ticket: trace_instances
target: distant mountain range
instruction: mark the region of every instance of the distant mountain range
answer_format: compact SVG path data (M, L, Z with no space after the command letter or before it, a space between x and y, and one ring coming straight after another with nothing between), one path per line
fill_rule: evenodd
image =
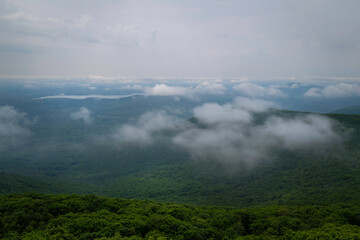
M341 108L337 110L332 112L333 113L349 114L360 114L360 105L355 105L357 106L351 106L343 108Z

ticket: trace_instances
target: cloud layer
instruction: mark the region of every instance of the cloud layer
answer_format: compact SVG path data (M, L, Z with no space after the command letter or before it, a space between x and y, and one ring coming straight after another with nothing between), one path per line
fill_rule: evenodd
M96 2L72 1L65 4L61 1L50 1L2 0L0 4L0 26L2 33L0 43L0 73L12 75L34 75L38 74L53 75L94 75L103 74L137 76L200 76L211 77L220 76L233 77L254 76L260 78L278 76L311 75L359 76L358 60L360 56L360 19L359 15L360 3L356 1L308 1L294 0L293 5L284 0L279 0L273 3L263 0L257 1L247 0L171 1L151 0L153 1L111 0Z
M163 112L150 112L145 114L134 124L123 125L109 136L119 144L129 144L148 145L164 139L168 142L189 152L194 159L214 159L227 164L253 166L262 161L273 158L273 153L279 150L287 150L291 151L308 149L312 150L329 146L341 140L340 136L336 133L336 122L324 116L312 114L303 114L293 117L286 117L278 115L271 110L278 105L271 102L258 99L236 98L233 103L221 105L214 103L207 103L192 109L198 123L194 124Z
M344 83L341 83L337 84L332 84L327 86L323 88L316 88L318 87L311 88L304 93L304 96L309 97L321 97L334 98L338 98L354 96L360 96L360 86L357 84Z

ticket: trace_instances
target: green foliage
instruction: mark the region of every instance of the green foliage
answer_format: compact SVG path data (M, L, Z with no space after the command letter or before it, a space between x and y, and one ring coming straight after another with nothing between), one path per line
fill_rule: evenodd
M127 200L116 198L108 198L91 195L49 195L30 193L0 196L0 239L94 239L107 240L130 239L187 239L191 240L202 239L360 239L360 207L356 206L272 206L242 209L218 207L199 207L161 203L145 200Z
M284 205L300 205L357 204L360 197L360 115L329 114L328 116L341 123L337 130L345 136L341 145L314 151L283 151L271 152L271 161L264 162L252 168L241 166L229 166L210 159L193 161L186 152L173 148L164 142L149 146L115 146L92 142L93 137L109 132L131 116L135 117L150 106L142 107L143 100L136 98L131 101L135 108L129 107L127 100L111 101L85 101L72 106L69 101L44 101L34 109L33 116L40 114L39 123L31 126L33 134L30 142L22 149L16 148L1 152L0 167L0 194L35 192L58 194L63 193L87 194L92 193L104 196L143 199L151 199L156 201L204 205L247 207L252 206L263 206L271 204ZM69 118L69 114L86 103L95 108L99 113L91 126L86 126ZM293 116L303 113L281 111L276 113L283 116ZM174 216L188 220L188 213L174 213ZM132 112L136 107L140 108L139 112ZM261 116L256 120L262 122ZM158 104L165 103L163 99ZM189 120L196 123L196 119Z

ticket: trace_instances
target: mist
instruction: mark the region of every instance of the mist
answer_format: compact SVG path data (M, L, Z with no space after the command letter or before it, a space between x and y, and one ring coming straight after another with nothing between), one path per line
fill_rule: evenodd
M112 142L119 146L130 144L140 146L156 144L161 141L167 142L173 147L179 148L189 153L193 160L204 160L209 159L218 161L230 166L242 164L251 167L265 161L276 159L276 152L282 150L293 151L304 150L315 151L333 146L341 141L342 137L337 131L339 124L330 118L316 114L309 114L285 115L274 109L280 106L274 102L257 99L238 97L232 102L221 105L217 103L206 103L192 109L195 122L179 118L164 111L158 111L145 113L133 123L125 124L121 126L108 135L103 136L103 141Z
M91 112L86 108L85 107L81 107L79 111L74 113L70 114L71 119L77 120L81 120L86 124L91 124L92 122Z
M32 123L26 116L26 114L17 110L12 106L0 106L0 150L4 148L9 145L15 145L20 143L32 134L28 128L28 125Z

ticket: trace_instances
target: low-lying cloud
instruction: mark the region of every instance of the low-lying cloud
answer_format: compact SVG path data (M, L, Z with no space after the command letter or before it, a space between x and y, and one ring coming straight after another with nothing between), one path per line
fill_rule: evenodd
M81 120L86 124L91 124L92 120L91 113L87 108L83 107L81 107L79 111L74 113L70 114L70 117L75 120Z
M309 97L319 97L336 98L347 97L356 96L360 96L360 86L356 84L344 83L338 83L340 84L335 84L329 85L323 88L320 88L316 87L308 89L304 94L304 96Z
M153 87L145 87L145 93L146 95L155 96L191 96L189 97L193 96L194 93L193 93L192 89L179 86L169 86L165 84L157 84Z
M275 87L270 86L268 87L264 87L256 84L250 83L246 82L248 83L241 83L237 85L233 86L233 89L245 95L252 97L280 97L282 98L287 96L284 92L279 89Z
M220 83L203 82L193 87L174 86L170 86L165 84L156 84L155 86L151 87L145 87L144 89L144 93L145 95L156 96L172 96L183 97L191 99L197 99L199 93L200 94L224 94L224 93L226 89L224 85Z
M27 118L25 113L17 111L13 106L1 106L0 109L0 150L4 145L11 144L16 144L20 142L30 135L31 133L27 126L33 122Z
M104 137L103 136L103 140L109 139L112 141L122 144L128 144L149 145L153 143L157 140L164 138L165 131L173 132L176 131L180 131L185 128L191 123L184 121L184 120L169 114L164 111L155 111L153 112L149 112L144 114L138 119L136 123L132 124L127 124L123 125L118 128L112 133Z
M331 145L341 140L340 136L336 131L337 123L326 117L314 114L301 114L294 116L285 116L278 114L272 109L278 106L275 103L258 99L241 98L237 98L231 103L222 105L215 103L207 103L193 109L197 124L176 117L162 111L158 112L150 112L142 115L136 123L124 125L109 135L111 139L119 144L127 143L128 144L149 145L161 140L165 140L174 146L179 147L189 152L194 159L214 159L229 164L245 164L250 167L264 160L271 159L277 150L287 150L291 151L308 149L313 150Z

